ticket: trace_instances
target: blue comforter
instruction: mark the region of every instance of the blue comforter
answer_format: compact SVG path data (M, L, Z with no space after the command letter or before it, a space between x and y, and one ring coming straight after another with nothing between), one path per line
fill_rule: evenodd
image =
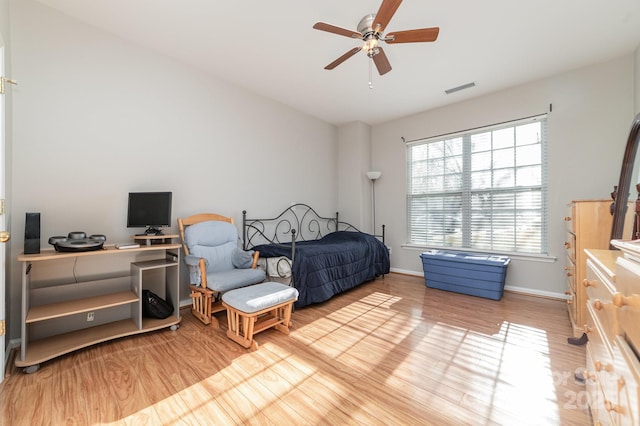
M327 235L319 240L296 242L295 249L295 261L292 267L294 284L299 293L299 298L295 306L300 307L325 301L337 294L371 280L377 276L389 273L390 263L388 250L384 244L372 235L359 232L339 231ZM291 259L291 244L268 244L254 247L253 249L259 251L261 257L274 257L285 256Z

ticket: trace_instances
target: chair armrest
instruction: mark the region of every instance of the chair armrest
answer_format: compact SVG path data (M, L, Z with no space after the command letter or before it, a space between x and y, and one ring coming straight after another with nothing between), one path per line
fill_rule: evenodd
M251 268L254 269L258 266L257 265L259 257L259 251L255 251L253 255L253 260Z
M235 248L232 255L232 263L234 268L241 269L255 269L257 264L259 253L253 250L243 250L239 248Z
M186 255L184 259L189 268L190 284L195 285L199 285L203 288L207 288L207 260L193 255Z
M203 288L199 286L193 285L189 285L189 289L193 292L197 292L201 293L205 295L215 295L216 292L207 288Z
M199 266L199 265L201 258L197 256L191 255L185 255L184 258L185 263L190 266Z

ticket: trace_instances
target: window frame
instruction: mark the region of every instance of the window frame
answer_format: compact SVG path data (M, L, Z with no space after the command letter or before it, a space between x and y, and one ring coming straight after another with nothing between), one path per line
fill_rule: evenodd
M406 216L407 220L406 237L406 246L436 248L453 250L476 251L528 256L548 256L548 181L547 177L548 113L533 116L436 136L406 142ZM522 248L518 241L528 241L518 238L519 234L515 227L520 221L518 204L514 203L511 221L513 225L513 235L507 241L513 241L512 247L495 247L496 242L502 241L494 236L480 240L484 243L489 242L489 247L481 247L472 242L471 238L473 227L471 216L472 210L470 203L473 195L478 193L478 188L472 188L470 177L472 173L470 141L473 136L491 132L491 148L487 151L492 155L500 149L493 145L496 132L506 129L512 129L514 133L513 140L513 149L519 148L518 141L515 128L536 122L540 123L539 142L530 146L539 145L540 162L534 162L534 166L539 168L539 174L533 174L534 178L539 178L539 183L528 185L520 185L514 180L513 186L499 187L492 181L491 185L480 191L491 194L509 193L515 200L518 193L528 193L532 199L538 192L539 200L532 210L535 217L540 219L538 239L530 239L536 242L535 247ZM419 161L411 161L414 147L454 140L462 138L462 148L461 174L466 186L450 189L437 187L436 191L414 192L414 167ZM460 194L459 221L459 231L448 230L460 234L457 241L429 237L429 231L434 229L432 225L427 224L429 208L427 200L432 200L452 194ZM435 209L434 214L441 214L443 224L447 219L446 208L447 204L443 201L443 210ZM525 167L514 162L512 166L506 167L514 174ZM419 231L424 238L418 238L419 233L413 231L418 228L413 225L422 221L425 227ZM415 177L425 179L438 174L437 170L434 174L426 173ZM454 174L449 170L442 170L443 179ZM493 161L488 169L492 174L498 169ZM415 200L419 198L425 200L423 206L416 207ZM445 151L441 149L444 161L446 161ZM452 221L452 227L456 225L457 219ZM443 232L447 231L447 226L443 225ZM509 218L502 225L509 224ZM426 215L421 219L420 214Z

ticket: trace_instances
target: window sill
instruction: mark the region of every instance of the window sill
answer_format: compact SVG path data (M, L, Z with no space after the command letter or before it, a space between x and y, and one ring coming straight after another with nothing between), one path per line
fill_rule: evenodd
M401 245L401 248L411 250L423 252L429 250L440 250L453 251L477 253L487 253L496 255L507 256L514 260L519 260L537 262L552 263L556 261L557 257L549 255L539 254L532 254L514 253L490 251L474 249L430 246L411 244L406 243Z

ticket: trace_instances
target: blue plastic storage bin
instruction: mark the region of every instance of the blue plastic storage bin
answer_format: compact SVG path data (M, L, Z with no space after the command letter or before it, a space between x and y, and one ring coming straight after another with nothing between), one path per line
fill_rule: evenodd
M501 299L504 289L507 267L510 262L510 258L505 256L499 256L477 253L471 253L435 250L431 250L421 254L425 277L425 285L429 288L433 288L497 300Z

